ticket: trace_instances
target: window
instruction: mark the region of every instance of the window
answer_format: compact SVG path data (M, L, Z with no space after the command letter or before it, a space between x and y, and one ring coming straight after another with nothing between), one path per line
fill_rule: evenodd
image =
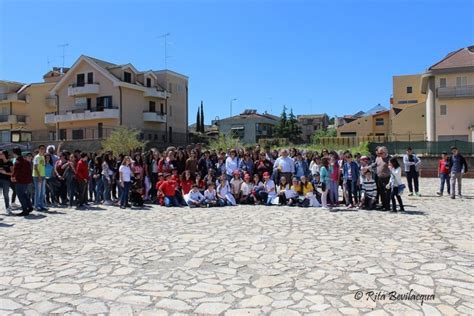
M440 115L447 115L447 106L445 105L440 105Z
M103 111L104 109L108 109L112 108L112 96L104 96L102 97L98 97L97 100L97 111Z
M140 133L140 140L144 140L144 133Z
M149 112L156 112L156 105L154 101L149 101Z
M384 124L384 118L376 118L376 122L375 122L376 124L374 125L379 126L383 126Z
M87 74L87 83L89 84L93 84L93 74L94 73L90 72L88 73Z
M98 123L98 137L99 139L103 138L103 123Z
M172 143L172 127L169 127L169 137L168 135L169 139L169 142Z
M147 87L151 87L151 78L147 78L146 81L146 85Z
M76 86L81 87L79 86L84 86L85 84L85 75L83 74L77 74L76 79Z
M0 136L0 143L10 143L11 141L11 136L10 131L1 131Z
M67 130L65 129L60 129L59 132L59 140L67 140Z
M132 82L132 74L129 72L124 71L124 81L130 83Z
M164 104L162 103L160 103L160 114L163 115L164 115Z
M466 86L467 84L467 77L463 76L465 77L457 77L456 80L456 86L458 87L462 86Z
M78 129L76 130L72 130L72 139L75 140L79 140L84 138L84 131L82 129Z
M54 131L49 131L48 134L48 140L52 141L56 140L56 132Z
M91 110L91 98L87 98L87 102L86 100L87 104L87 110L91 111L89 110Z
M447 84L447 79L445 78L440 78L439 85L440 88L445 88Z
M406 92L407 94L411 94L413 90L412 87L413 86L407 86L406 88Z
M173 92L172 85L173 87L172 83L168 83L168 92L172 93Z
M74 103L76 107L85 108L86 108L88 103L87 98L79 97L81 98L75 98Z
M152 138L152 134L148 134L148 140L151 140Z
M158 134L154 134L154 139L155 141L158 140Z

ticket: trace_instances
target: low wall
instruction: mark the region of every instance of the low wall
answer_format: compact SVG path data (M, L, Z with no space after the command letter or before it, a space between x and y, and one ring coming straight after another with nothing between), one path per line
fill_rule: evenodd
M421 156L419 157L422 161L420 172L420 177L437 177L438 171L438 161L442 158L434 156ZM469 178L474 178L474 156L464 156L467 162L468 166L468 173L465 174L464 177ZM402 163L403 156L397 156L401 165L403 166Z

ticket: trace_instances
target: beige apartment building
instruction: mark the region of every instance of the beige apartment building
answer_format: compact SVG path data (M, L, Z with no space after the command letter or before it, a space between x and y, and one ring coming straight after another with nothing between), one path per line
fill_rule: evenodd
M393 76L393 92L391 100L390 119L390 136L393 141L422 141L426 139L426 127L425 110L426 106L425 102L426 96L421 93L420 84L421 86L421 74L409 75Z
M469 46L450 53L443 59L430 67L422 76L422 80L420 90L426 97L426 123L427 141L433 141L460 140L474 142L474 46Z
M377 105L366 112L361 111L353 115L350 120L341 125L336 128L338 137L367 137L376 136L385 137L389 135L390 127L390 111L381 105Z
M119 65L82 55L55 83L49 93L51 98L56 100L55 109L44 116L44 122L50 134L53 129L55 139L71 141L96 140L106 138L118 125L141 130L141 138L156 146L167 144L183 144L187 143L188 91L188 77L169 70L153 71L139 71L131 64L125 64Z
M297 115L298 124L301 130L301 138L305 141L311 141L312 137L316 131L321 130L327 130L329 123L329 119L328 115L324 113L324 114L301 115Z

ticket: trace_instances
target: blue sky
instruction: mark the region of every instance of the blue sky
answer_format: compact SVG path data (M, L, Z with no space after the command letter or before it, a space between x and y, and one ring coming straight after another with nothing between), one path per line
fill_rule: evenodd
M250 107L279 115L284 104L298 114L305 114L326 112L330 115L343 115L366 109L378 104L389 106L393 75L419 73L453 50L474 44L474 1L256 1L80 1L0 0L0 79L28 82L39 82L48 68L48 57L53 65L62 66L60 43L69 43L65 65L71 65L82 53L116 63L132 62L139 70L164 68L164 41L158 38L159 34L170 33L168 49L168 68L189 76L189 122L194 123L200 100L204 101L206 123L217 117L228 117L230 98L237 98L233 105L233 115Z

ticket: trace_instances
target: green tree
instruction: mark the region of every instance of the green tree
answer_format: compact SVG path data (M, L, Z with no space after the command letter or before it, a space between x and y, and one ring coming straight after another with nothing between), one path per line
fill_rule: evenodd
M280 120L275 129L275 133L277 137L283 138L287 138L288 137L287 132L288 134L288 123L287 112L286 114L287 109L285 105L283 106L283 110L280 116Z
M297 140L299 140L301 132L300 128L299 127L297 119L293 112L292 108L288 117L287 126L288 126L287 131L287 133L289 140L293 142Z
M312 139L313 143L318 144L319 144L319 139L325 137L335 137L337 136L337 132L336 129L333 128L333 129L322 130L318 130L313 134Z
M203 134L205 131L204 114L203 105L203 101L201 101L200 114L200 129L202 130L200 130Z
M116 155L120 154L124 154L128 155L135 150L144 148L147 142L139 140L140 131L123 126L121 126L113 131L107 139L103 140L101 144L104 151L111 151Z
M239 138L233 137L229 135L219 134L219 137L215 140L210 141L209 148L211 150L216 150L214 151L223 150L241 148L243 148L243 145Z
M200 112L198 107L196 122L196 132L201 132L201 127L200 125L201 123Z

